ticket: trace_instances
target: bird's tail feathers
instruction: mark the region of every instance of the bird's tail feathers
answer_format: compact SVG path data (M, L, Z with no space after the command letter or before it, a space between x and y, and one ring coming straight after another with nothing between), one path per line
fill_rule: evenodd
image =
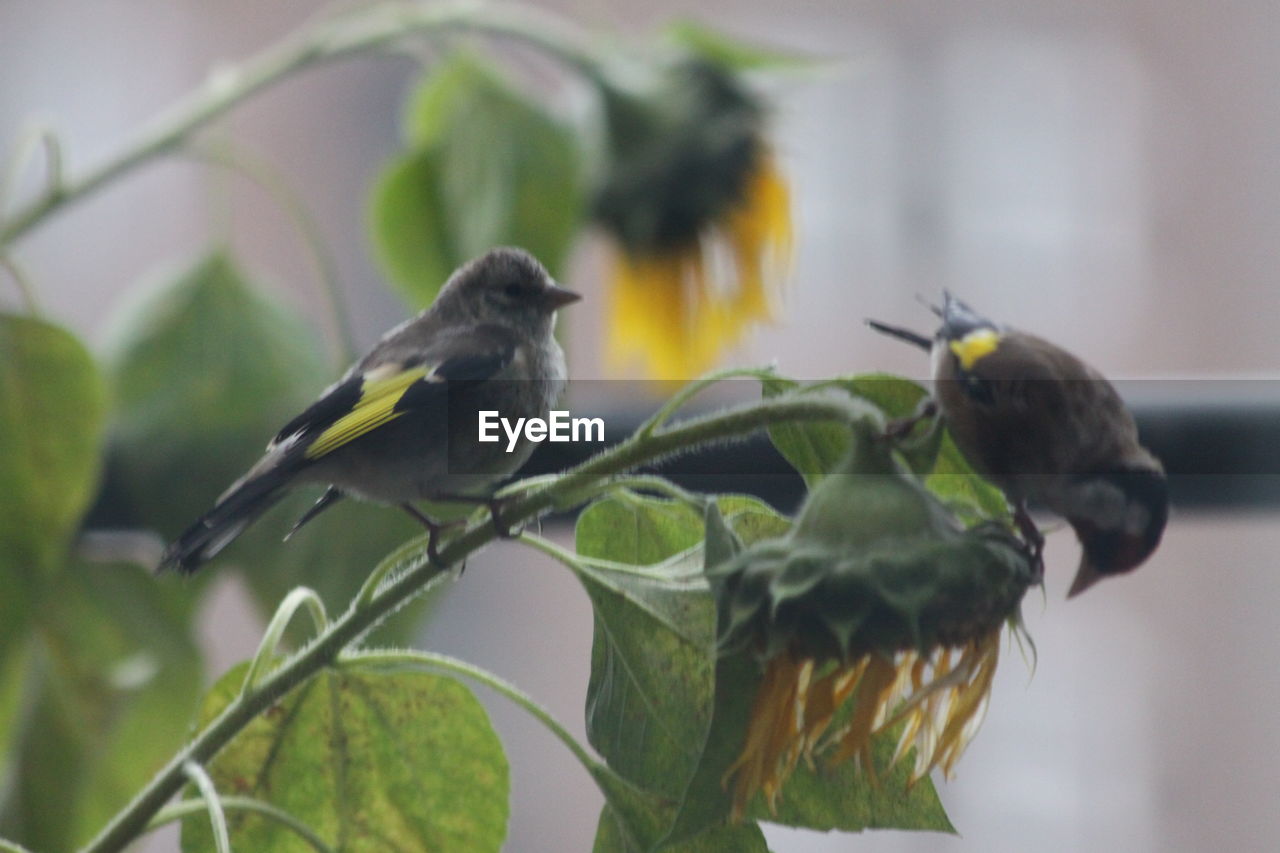
M215 556L235 539L251 524L284 496L289 477L278 470L270 470L260 473L252 472L227 490L212 509L196 521L167 547L156 571L174 569L185 574L193 573L202 564Z

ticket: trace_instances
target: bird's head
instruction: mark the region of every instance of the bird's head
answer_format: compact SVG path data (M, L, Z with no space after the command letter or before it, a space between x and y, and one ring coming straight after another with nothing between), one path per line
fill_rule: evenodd
M933 307L934 312L941 318L942 322L936 334L933 352L935 375L943 376L952 375L962 379L973 374L978 363L1000 350L1007 337L1007 328L977 313L966 304L945 290L942 308Z
M1083 552L1079 568L1067 597L1074 597L1102 579L1131 571L1146 561L1159 544L1168 518L1168 481L1158 462L1151 458L1129 467L1081 476L1072 487L1077 496L1072 500L1073 508L1067 517L1082 544Z
M1007 332L1004 327L976 313L965 303L945 291L942 307L930 306L931 310L943 321L934 336L930 338L907 329L868 319L867 324L877 331L910 343L933 354L936 373L943 362L950 362L946 374L962 373L971 370L977 362L998 349Z
M458 269L443 287L432 309L447 321L499 325L527 334L550 333L556 310L580 299L582 295L558 285L545 269L531 254L519 248L503 247L488 251Z

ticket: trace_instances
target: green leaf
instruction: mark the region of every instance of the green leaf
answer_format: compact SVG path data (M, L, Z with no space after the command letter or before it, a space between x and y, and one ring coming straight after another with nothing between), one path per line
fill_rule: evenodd
M866 829L894 829L956 833L945 812L930 778L926 778L908 787L912 763L909 755L890 770L884 771L893 754L900 731L895 729L873 738L872 749L879 775L875 784L850 761L828 769L819 758L816 768L801 764L785 784L775 813L771 813L760 794L748 812L749 817L790 826L825 831L860 831Z
M848 427L835 421L814 421L810 422L786 422L769 427L768 432L772 443L802 477L810 490L827 475L847 453L850 440ZM816 393L818 389L802 387L798 381L775 376L762 380L763 394L767 399L789 393Z
M728 562L740 553L744 546L741 540L723 518L723 513L715 502L708 504L705 516L704 565L708 569Z
M703 555L697 546L706 523L685 503L622 492L589 506L578 519L577 548L583 559L573 565L596 610L591 679L588 686L587 729L590 742L609 763L596 777L609 802L610 823L620 821L627 843L647 849L667 832L686 784L697 765L710 720L715 639L715 608L700 569ZM751 541L784 531L790 523L755 498L720 496L716 513L726 516L736 535Z
M667 837L670 842L689 840L710 827L724 823L729 818L731 809L731 794L722 784L726 772L740 753L744 742L755 692L762 680L759 665L747 654L736 654L722 657L716 662L714 695L711 722L700 746L700 755L696 769L681 796L681 805Z
M103 756L128 737L126 730L137 708L135 698L103 685L111 666L135 649L127 622L102 611L107 603L85 593L79 575L57 569L97 483L105 405L103 384L86 349L68 332L34 318L0 315L0 464L0 632L0 746L5 759L0 764L0 832L42 849L65 847L82 838L86 812L109 785L100 782ZM128 775L139 765L120 760L117 775ZM131 780L142 781L154 768L149 766ZM143 750L138 762L144 764L151 753ZM112 717L99 718L105 703ZM157 732L157 743L163 744L164 728Z
M610 814L616 833L625 848L645 851L655 848L663 837L673 815L673 799L644 790L630 783L605 766L597 765L591 772L606 801L604 810Z
M689 505L679 501L646 497L627 490L591 504L581 513L576 524L576 550L584 557L640 566L655 564L695 546L703 538L703 521L699 513Z
M371 238L380 267L413 308L427 306L450 273L462 263L496 245L519 245L537 256L553 274L559 274L581 220L584 193L575 134L502 79L497 70L471 54L459 54L436 66L410 100L405 121L410 150L394 159L376 180L370 203Z
M763 501L750 496L729 494L717 496L716 507L735 537L748 546L765 539L777 538L787 532L791 526L791 519L779 513ZM714 565L725 554L707 552L707 565ZM708 539L712 534L712 521L708 518Z
M217 497L257 459L276 430L314 400L332 376L313 335L300 320L270 299L224 254L215 251L175 278L141 296L121 320L112 346L116 403L113 450L115 499L132 509L132 523L158 528L165 536L175 535L213 505ZM240 564L264 616L271 614L287 590L302 583L317 590L333 613L345 607L373 566L394 547L422 530L396 509L343 501L284 542L283 537L320 492L303 488L267 513L217 560ZM405 643L412 637L426 605L417 601L377 629L381 642ZM290 637L298 640L303 634L291 628Z
M592 602L595 620L591 674L587 694L587 732L589 741L619 775L642 788L677 797L697 760L697 747L707 727L711 685L710 676L715 626L715 608L700 570L701 556L689 550L702 539L702 523L695 511L683 503L625 493L593 504L579 516L577 528L578 550L584 557L649 568L645 570L606 567L584 559L574 567Z
M58 574L40 601L28 600L37 627L26 644L26 667L22 677L23 702L30 710L11 731L15 784L0 803L0 830L39 850L68 849L87 840L164 764L185 738L202 677L201 659L190 633L184 596L158 582L144 569L132 564L73 562Z
M877 413L884 422L913 416L927 395L926 389L916 382L887 374L871 373L825 380L805 386L794 380L774 376L763 380L764 397L773 397L787 393L846 393L859 405ZM779 451L803 477L810 491L846 455L849 445L849 433L847 427L831 422L783 423L769 429L770 438ZM937 461L944 431L933 419L922 419L909 436L900 440L897 447L900 456L915 473L924 475L930 472Z
M680 20L669 26L665 32L671 40L701 57L725 68L736 71L757 71L796 70L816 67L824 61L798 53L749 43L732 37L720 31L690 20Z
M0 565L51 571L93 495L97 481L105 402L101 380L88 352L76 338L64 330L34 318L0 314L0 558ZM15 594L5 591L10 604L0 604L0 622L9 622ZM6 630L0 626L0 648Z
M311 402L331 377L316 343L316 335L296 317L262 294L227 254L214 251L172 279L138 297L117 322L111 356L115 409L112 427L115 498L132 509L133 523L152 527L172 537L212 505L219 494L260 456L264 447L280 426Z
M467 259L466 251L455 244L449 221L450 205L445 196L441 177L445 166L438 150L434 147L413 150L391 161L376 179L371 196L369 215L372 243L377 261L382 271L409 305L419 308L429 304L454 269Z
M916 415L921 404L928 396L928 391L921 385L914 381L884 373L870 373L835 379L834 383L856 397L874 404L888 420L911 418ZM928 418L920 421L910 435L899 440L897 448L903 459L915 474L923 475L933 470L946 431L936 419Z
M928 396L927 389L918 382L889 374L881 373L867 373L833 379L831 383L846 390L851 394L873 404L882 411L887 418L901 418L913 415L921 401Z
M36 695L39 688L36 671L32 661L32 643L23 631L14 631L15 638L0 647L0 833L13 833L15 825L20 826L22 819L14 802L16 797L15 790L22 768L22 746L23 738L30 725L34 704L26 698ZM27 601L15 595L12 599L21 605ZM25 621L19 626L25 628Z
M710 827L692 838L670 845L661 842L676 813L676 801L634 787L605 767L599 767L592 773L607 800L602 812L593 851L600 853L608 851L624 851L638 853L651 850L669 851L673 853L707 853L767 850L758 827L753 821L734 826L723 825Z
M988 519L1008 520L1013 516L1003 492L974 471L965 459L948 434L942 441L936 464L925 481L927 487L959 512L969 517L970 521L978 521Z
M273 804L301 820L337 850L500 850L505 835L508 812L508 767L500 743L482 706L468 689L452 678L408 670L391 673L366 671L354 666L321 673L256 718L209 764L209 771L220 793L249 795ZM266 852L302 849L295 835L285 827L249 812L233 812L227 815L234 849ZM201 718L206 723L237 695L247 668L241 664L222 677L206 698ZM188 853L213 849L207 816L184 819L181 848Z
M712 827L689 840L659 847L662 853L769 853L766 840L758 824L754 822L746 822L738 825ZM592 853L645 853L649 849L636 843L627 833L626 825L609 804L602 808Z
M7 794L20 771L19 750L23 733L27 728L34 708L27 697L36 693L39 685L31 683L37 674L32 663L33 643L29 635L35 602L44 586L43 580L26 563L0 559L0 588L5 591L0 597L0 832L4 832Z

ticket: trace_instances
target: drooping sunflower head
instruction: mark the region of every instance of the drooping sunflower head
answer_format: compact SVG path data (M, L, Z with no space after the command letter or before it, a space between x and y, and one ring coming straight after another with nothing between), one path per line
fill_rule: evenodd
M764 107L729 70L703 59L687 59L670 67L662 77L640 93L605 87L608 163L592 204L594 218L613 239L616 256L610 291L611 361L617 366L637 361L651 377L677 379L702 372L752 324L771 317L771 287L782 278L791 250L790 194L765 138Z
M743 750L726 774L738 816L758 790L773 804L799 760L824 757L833 764L853 758L874 780L871 739L901 725L894 762L915 748L914 781L938 766L948 775L982 721L997 662L1002 627L1016 621L1021 598L1038 577L1031 554L1009 529L993 523L964 530L933 495L894 465L887 444L864 434L841 469L814 488L788 536L759 543L707 569L717 600L721 653L753 653L765 668L753 705Z

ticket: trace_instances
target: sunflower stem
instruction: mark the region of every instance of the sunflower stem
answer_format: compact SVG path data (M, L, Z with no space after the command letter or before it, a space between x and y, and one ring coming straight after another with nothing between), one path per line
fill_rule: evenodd
M0 252L0 267L8 273L19 293L28 314L33 317L40 317L39 304L35 294L35 289L27 275L18 263L10 255Z
M674 414L694 397L711 385L733 378L749 378L764 379L775 375L772 366L763 368L730 368L714 372L689 382L675 394L653 415L638 428L637 434L644 436L650 435L655 430L663 426Z
M84 853L115 853L130 844L187 780L183 769L188 762L207 763L264 709L338 659L342 653L391 614L449 573L438 566L454 566L495 538L494 526L484 519L449 541L432 562L420 537L411 548L396 551L401 570L361 593L341 616L333 620L302 649L270 671L229 703L220 714L194 735L84 849ZM532 521L555 506L562 497L583 492L622 473L705 444L742 438L756 431L783 422L829 421L848 422L861 414L854 407L837 399L795 394L766 399L718 413L691 418L677 425L645 435L638 433L564 473L558 479L512 498L503 513L511 525Z
M708 499L704 496L684 489L667 479L656 475L632 475L613 478L607 485L606 492L621 489L654 492L689 505L701 514L705 511Z
M0 175L0 222L4 219L10 198L17 192L28 163L34 155L37 148L43 148L46 166L44 192L57 192L63 181L63 157L60 143L54 131L42 122L34 122L24 129L4 170Z
M602 79L601 61L589 47L586 38L566 20L547 11L513 4L468 2L425 5L388 1L346 14L321 19L298 30L240 64L214 70L200 88L157 117L126 147L82 175L63 178L56 148L49 148L51 181L42 193L0 223L0 249L7 247L54 214L144 164L185 144L200 129L257 93L300 72L339 59L383 49L408 36L452 30L473 31L518 40L552 56L592 82Z
M242 694L254 689L267 671L277 651L285 630L299 608L305 605L309 611L317 634L321 633L329 626L329 620L322 600L317 593L307 587L296 587L289 592L277 609L266 630L248 669L242 688Z
M289 813L268 803L249 797L227 795L220 798L223 809L227 812L241 811L254 813L267 818L291 830L318 853L333 853L333 849L307 825ZM146 831L151 831L186 817L207 812L207 807L202 799L180 800L164 808L147 824ZM0 852L5 849L0 845Z
M215 849L219 853L231 853L229 834L221 801L211 778L198 762L188 761L183 764L183 773L199 790L211 823Z
M334 359L339 366L344 366L356 358L356 342L347 303L343 295L337 263L325 240L318 224L298 195L278 171L265 160L252 155L242 147L228 143L215 146L191 145L182 149L185 153L204 162L236 171L261 187L293 222L315 267L337 344Z

